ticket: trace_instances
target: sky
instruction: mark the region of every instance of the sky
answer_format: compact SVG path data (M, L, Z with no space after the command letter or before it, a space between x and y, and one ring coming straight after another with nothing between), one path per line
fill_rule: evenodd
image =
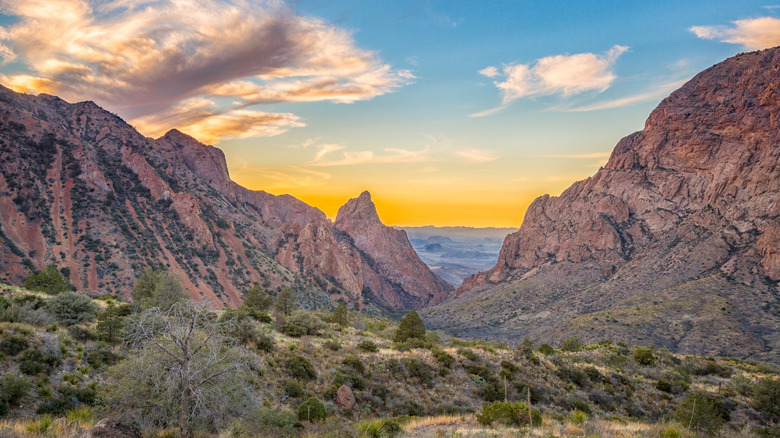
M537 195L559 195L566 187L597 172L619 139L642 128L650 112L664 97L700 71L739 52L780 45L780 1L524 1L300 0L295 2L251 0L0 0L0 84L21 92L54 94L72 102L90 100L119 115L147 136L158 137L174 127L224 151L232 179L251 189L295 196L334 217L341 204L369 189L383 221L391 225L485 226L520 227L525 210Z

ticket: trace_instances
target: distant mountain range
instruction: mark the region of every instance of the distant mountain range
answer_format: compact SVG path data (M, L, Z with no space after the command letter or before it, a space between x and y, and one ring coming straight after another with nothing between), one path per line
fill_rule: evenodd
M355 308L392 310L422 307L439 302L455 291L418 259L404 233L380 224L368 193L349 202L339 213L335 226L321 211L287 195L277 196L244 188L230 179L223 152L173 129L160 139L145 138L121 119L90 102L71 104L51 95L26 96L0 86L0 264L0 281L18 285L30 272L54 264L78 290L94 294L116 293L127 297L137 277L148 268L163 268L176 274L192 297L203 297L216 304L235 307L241 302L243 292L257 282L272 291L287 285L295 288L302 304L308 307L333 306L333 300L342 299Z
M572 185L558 197L542 196L529 206L520 229L506 238L495 267L467 278L456 297L423 313L433 327L448 330L462 336L491 337L517 344L526 336L556 342L575 334L589 344L607 338L638 344L655 344L676 351L708 355L730 355L780 361L780 48L737 55L700 73L660 103L650 115L643 130L621 139L606 165L592 177Z
M399 227L407 232L410 242L423 261L436 273L450 284L457 287L461 285L464 279L469 276L488 269L495 265L505 237L517 229L511 228L484 228L423 226L425 227Z

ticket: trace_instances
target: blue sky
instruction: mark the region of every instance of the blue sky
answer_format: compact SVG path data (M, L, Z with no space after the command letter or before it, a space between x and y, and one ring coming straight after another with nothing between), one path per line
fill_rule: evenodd
M385 222L402 225L519 226L527 206L538 194L557 194L571 183L595 173L620 138L642 128L645 119L662 98L698 72L736 53L780 44L780 5L764 1L679 2L581 1L342 1L302 0L295 3L200 0L107 0L97 3L84 0L29 0L22 5L3 0L0 36L0 82L22 91L55 93L71 101L89 99L119 114L146 134L155 137L174 127L225 150L233 179L251 188L295 195L333 215L338 206L364 189L370 190ZM44 37L45 29L61 30Z

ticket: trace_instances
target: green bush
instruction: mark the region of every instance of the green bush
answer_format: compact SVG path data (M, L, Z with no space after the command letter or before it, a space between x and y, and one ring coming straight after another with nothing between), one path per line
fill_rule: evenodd
M364 390L366 385L364 377L360 375L353 371L349 371L345 373L337 373L334 377L333 381L334 387L336 391L342 385L348 386L353 389L358 390Z
M285 366L292 376L300 379L307 380L316 379L317 374L311 362L303 356L295 355L286 361Z
M579 351L583 348L583 344L577 336L572 336L563 340L561 344L561 351L574 352Z
M369 340L364 340L357 345L357 348L365 352L372 353L378 352L379 350L378 346L373 342Z
M150 268L145 271L137 280L132 291L132 296L136 306L142 309L146 309L156 307L165 310L170 309L173 304L183 301L186 299L182 291L182 287L173 275L161 269L154 270Z
M330 320L333 323L335 323L343 327L349 326L348 316L348 312L345 303L340 303L336 308L331 315Z
M398 435L402 430L402 429L399 423L390 419L379 419L375 420L370 420L356 424L356 428L361 438L392 438Z
M12 376L8 375L3 377L0 380L0 416L4 415L7 411L9 407L25 396L32 385L26 378Z
M29 375L36 375L41 374L48 375L54 367L60 365L60 360L56 355L42 353L36 350L30 349L23 354L19 368L22 373Z
M96 340L99 338L98 333L90 328L77 325L73 325L68 328L68 332L73 339L80 342L84 342Z
M256 413L253 417L254 423L258 426L259 436L288 437L296 436L295 426L297 422L295 413L287 410L277 411L261 408Z
M437 361L442 367L447 369L451 369L454 362L454 357L442 349L436 346L431 352L434 357Z
M53 266L49 266L41 271L30 274L24 281L24 288L31 290L43 292L51 294L58 294L63 292L70 291L72 287L67 280L65 280L57 269Z
M743 396L749 396L753 395L755 385L751 379L741 374L739 374L733 377L732 377L728 385L732 389L738 393Z
M97 318L98 312L98 307L90 298L83 294L72 292L66 292L58 295L50 300L48 304L49 311L58 322L63 324L70 325L93 322Z
M285 391L288 396L294 398L298 398L303 396L304 392L303 388L301 384L295 381L288 381L285 386Z
M311 397L301 404L298 410L298 417L299 421L311 421L324 420L327 416L327 412L323 403L318 399L314 397Z
M780 416L780 380L775 380L769 377L762 380L756 384L753 393L753 403L756 408L763 411L771 413L777 416Z
M654 385L656 389L657 389L664 392L671 393L672 391L672 385L669 381L661 379L657 381L656 381Z
M707 436L716 436L721 430L724 418L715 401L702 394L694 393L689 393L672 414L672 418L687 426L691 429Z
M411 357L402 358L402 361L406 368L409 376L415 378L419 379L420 382L428 386L433 386L433 368L425 362L419 359Z
M412 310L403 318L394 336L394 341L399 343L404 342L411 338L423 340L425 339L426 330L422 320L416 311Z
M338 351L342 348L340 343L337 342L332 340L328 340L322 345L326 348L327 348L332 351Z
M117 355L111 349L101 346L99 346L94 349L89 351L86 356L87 363L94 369L99 370L105 367L110 366L118 362L121 358L121 356Z
M292 323L286 322L279 327L279 332L291 337L299 337L303 336L307 334L306 329L298 325Z
M572 423L576 425L581 425L585 423L589 420L589 416L586 412L576 409L570 414L569 418Z
M555 349L548 344L546 343L542 343L538 349L539 352L547 356L551 355L555 353Z
M304 335L317 335L328 326L319 318L309 312L303 311L299 311L287 318L285 325L292 324L302 329Z
M473 362L475 362L479 361L479 356L472 350L468 348L459 348L457 351L460 355Z
M18 335L11 335L4 338L0 342L0 353L1 353L7 356L14 356L22 351L26 350L29 346L29 342L25 337Z
M361 374L365 374L365 366L359 358L353 355L350 355L343 359L342 364L346 366L350 367Z
M542 422L541 414L535 410L531 410L530 416L528 407L525 403L509 402L511 403L496 402L489 405L484 405L481 414L477 414L477 419L480 424L487 426L491 426L496 422L503 425L512 426L523 426L528 425L531 418L534 427L541 426Z
M649 348L637 347L634 352L633 357L636 362L641 365L646 366L653 366L658 358L653 354L653 351Z

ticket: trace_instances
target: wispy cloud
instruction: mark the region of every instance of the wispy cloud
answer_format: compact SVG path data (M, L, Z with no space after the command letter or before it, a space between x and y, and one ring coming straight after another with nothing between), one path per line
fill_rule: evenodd
M55 93L70 100L92 99L142 126L156 115L170 117L194 98L210 99L215 105L188 112L190 133L205 132L213 139L223 138L215 121L255 119L255 124L232 123L225 136L269 135L296 125L292 123L281 125L269 119L278 129L257 129L264 120L246 113L248 106L278 102L325 101L348 103L369 99L390 92L414 79L410 71L393 69L372 52L357 47L350 33L316 18L298 16L281 1L215 0L57 0L0 0L3 12L14 17L15 23L0 30L0 55L4 62L16 61L26 66L27 72L0 78L18 91Z
M496 160L500 157L493 152L479 149L465 149L465 150L456 151L456 155L467 160L471 162L478 163L488 162Z
M556 108L561 111L574 112L583 112L619 108L641 102L657 100L666 96L670 93L684 84L688 79L664 83L658 86L654 89L650 91L620 98L598 102L590 105L581 106L577 106L569 108Z
M603 158L608 158L612 152L598 152L600 153L578 154L566 154L544 155L540 157L545 158L555 158L576 159L580 159Z
M728 43L741 45L744 49L753 50L774 47L780 45L780 19L772 17L758 17L760 18L738 20L732 22L733 26L694 26L688 29L700 38L706 39L717 40Z
M611 69L619 56L629 50L627 46L615 45L604 54L586 53L550 56L536 60L535 64L504 64L500 72L495 66L486 67L478 72L484 76L492 78L503 77L503 81L497 80L493 83L502 93L502 105L493 109L472 114L473 118L492 114L506 107L511 102L524 97L541 96L559 94L565 96L591 91L601 92L609 88L617 77Z
M351 151L345 146L334 144L312 144L307 140L308 145L305 147L311 146L315 147L317 151L312 160L306 165L317 167L347 166L371 163L375 164L382 163L412 163L429 161L431 158L431 149L427 146L421 149L416 150L412 150L400 148L383 148L381 153L376 153L371 150Z

